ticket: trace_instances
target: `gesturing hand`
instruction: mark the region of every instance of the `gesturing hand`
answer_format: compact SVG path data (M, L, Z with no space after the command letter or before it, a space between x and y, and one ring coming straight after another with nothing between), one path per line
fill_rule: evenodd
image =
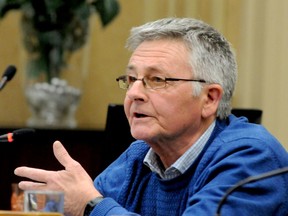
M22 181L19 183L19 187L24 190L56 190L65 192L64 210L66 214L75 216L79 215L83 215L84 209L87 202L92 199L96 197L101 195L96 189L93 184L92 180L88 174L81 165L81 164L71 158L67 151L59 141L54 141L53 148L54 154L58 161L64 166L65 170L55 171L50 171L46 170L27 167L19 167L15 169L14 173L19 176L28 178L33 181Z

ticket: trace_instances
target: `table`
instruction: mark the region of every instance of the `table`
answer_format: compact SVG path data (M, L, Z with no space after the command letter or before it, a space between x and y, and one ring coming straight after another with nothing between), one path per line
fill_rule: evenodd
M18 211L20 212L14 211L1 211L0 209L0 216L61 216L63 215L59 213L47 212L22 212Z

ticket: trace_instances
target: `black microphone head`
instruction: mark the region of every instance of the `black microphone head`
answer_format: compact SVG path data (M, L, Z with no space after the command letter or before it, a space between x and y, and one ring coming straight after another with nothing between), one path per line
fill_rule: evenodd
M16 72L16 67L12 65L9 65L6 69L2 77L6 77L5 76L7 77L7 81L10 81L14 76Z
M22 129L18 129L12 132L13 134L13 140L15 140L19 138L23 139L24 138L30 136L35 133L35 129L29 128L24 128Z

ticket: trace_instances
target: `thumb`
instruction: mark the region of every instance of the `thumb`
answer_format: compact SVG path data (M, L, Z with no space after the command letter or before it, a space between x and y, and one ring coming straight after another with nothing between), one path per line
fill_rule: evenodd
M65 169L71 165L71 164L75 163L74 159L72 158L71 157L60 141L55 141L53 144L53 151L56 158L60 163L61 165L65 167Z

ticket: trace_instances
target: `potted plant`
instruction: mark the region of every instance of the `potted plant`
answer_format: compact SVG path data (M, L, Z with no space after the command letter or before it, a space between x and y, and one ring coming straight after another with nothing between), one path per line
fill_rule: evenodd
M81 90L69 85L62 77L63 73L63 69L67 68L67 63L73 53L83 47L87 41L89 30L89 19L92 14L96 13L99 17L104 28L107 25L116 17L119 12L119 3L115 0L0 0L0 18L4 18L7 13L12 10L21 10L21 23L23 44L28 56L26 67L27 86L25 93L27 100L32 112L32 116L28 123L29 126L49 127L76 127L76 122L74 118L74 113L80 98Z

